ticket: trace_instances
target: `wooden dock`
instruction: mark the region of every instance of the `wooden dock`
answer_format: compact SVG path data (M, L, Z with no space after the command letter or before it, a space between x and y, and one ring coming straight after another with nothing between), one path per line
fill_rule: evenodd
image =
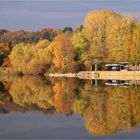
M111 79L114 80L112 79L117 80L140 80L140 71L131 71L123 70L121 71L82 71L77 74L77 78L78 77L81 79L98 79L107 80Z
M56 73L52 74L54 73L49 74L50 77L76 77L80 79L95 79L110 80L110 79L115 80L140 80L140 71L132 71L122 70L120 71L81 71L77 73L65 73L67 74Z
M60 73L50 73L49 76L52 77L77 77L77 74L75 73L66 73L64 74Z

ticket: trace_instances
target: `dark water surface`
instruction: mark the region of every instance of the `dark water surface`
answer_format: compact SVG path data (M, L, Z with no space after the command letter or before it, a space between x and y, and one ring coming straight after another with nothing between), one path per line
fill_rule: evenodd
M90 139L94 138L115 139L140 139L140 90L139 81L100 81L82 80L71 78L65 79L61 78L57 79L51 79L39 77L2 77L0 84L0 139L22 138L35 139Z

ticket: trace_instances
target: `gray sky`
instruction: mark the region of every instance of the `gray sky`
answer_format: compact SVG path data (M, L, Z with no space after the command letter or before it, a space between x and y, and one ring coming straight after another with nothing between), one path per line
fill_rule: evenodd
M46 27L51 27L55 28L59 27L62 28L66 26L77 27L83 23L85 15L90 11L93 10L103 9L107 9L135 16L140 17L140 0L0 0L0 29L4 28L14 30L18 30L22 29L29 30L39 30Z

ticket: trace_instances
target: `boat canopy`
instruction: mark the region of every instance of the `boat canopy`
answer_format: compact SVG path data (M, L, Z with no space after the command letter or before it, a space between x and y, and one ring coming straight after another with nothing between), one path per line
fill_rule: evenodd
M124 67L124 65L122 64L107 64L104 66L111 67L120 67L118 66Z

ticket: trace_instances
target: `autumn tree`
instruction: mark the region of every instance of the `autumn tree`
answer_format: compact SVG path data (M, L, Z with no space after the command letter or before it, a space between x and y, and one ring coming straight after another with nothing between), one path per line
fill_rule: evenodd
M53 97L52 88L50 84L48 85L39 77L27 77L25 76L21 78L13 77L12 79L12 83L11 87L9 91L10 95L11 95L14 102L15 103L19 105L24 107L28 106L32 106L35 105L41 109L51 109L49 108L53 107Z
M83 25L80 25L80 26L75 29L74 28L74 33L77 33L82 32L83 28Z
M2 65L4 61L10 53L10 49L7 43L1 43L0 46L0 67Z
M24 43L16 45L13 49L9 57L12 65L13 70L17 72L22 72L24 74L38 74L44 72L44 68L51 63L51 59L48 54L49 54L49 52L47 48L48 44L48 41L43 40L45 41L40 41L40 42L34 45L30 44L24 44Z
M75 87L74 89L75 86L73 86L75 84L69 83L72 81L69 79L63 79L55 82L53 87L54 95L54 104L57 112L66 114L67 115L71 114L72 112L72 105L76 96L75 95L74 91ZM71 84L72 86L70 86Z
M77 32L79 33L75 33L72 38L72 42L76 53L75 59L77 60L81 60L81 54L83 54L85 50L86 52L87 48L88 50L89 44L88 40L84 37L83 32Z
M65 72L70 70L68 69L74 65L74 49L72 44L67 34L62 34L58 36L57 36L53 43L52 42L51 46L53 50L53 61L55 68L58 68L56 69L61 70Z
M0 66L1 66L4 60L5 56L5 54L1 48L0 51Z
M84 33L85 37L89 42L90 46L89 50L88 50L84 53L82 58L84 62L88 64L88 65L92 63L97 64L103 63L106 62L110 62L126 61L129 59L129 50L128 46L130 46L130 42L132 35L132 29L135 22L134 21L132 18L125 17L119 14L112 11L106 10L100 10L98 11L93 11L89 12L87 16L85 17L84 28Z
M129 49L130 53L130 62L135 65L139 64L140 62L140 25L139 22L133 30L132 38L131 43L131 45Z
M42 48L46 48L50 45L50 41L46 39L39 41L36 45L36 47Z
M22 30L16 31L11 31L3 29L0 30L0 39L2 43L8 43L8 44L11 48L17 44L25 42L23 43L36 43L41 40L48 39L46 40L52 41L56 36L62 32L60 29L44 28L46 29L42 29L41 31L26 31Z
M63 33L69 32L70 33L74 32L72 31L74 30L70 27L66 27L63 29Z

